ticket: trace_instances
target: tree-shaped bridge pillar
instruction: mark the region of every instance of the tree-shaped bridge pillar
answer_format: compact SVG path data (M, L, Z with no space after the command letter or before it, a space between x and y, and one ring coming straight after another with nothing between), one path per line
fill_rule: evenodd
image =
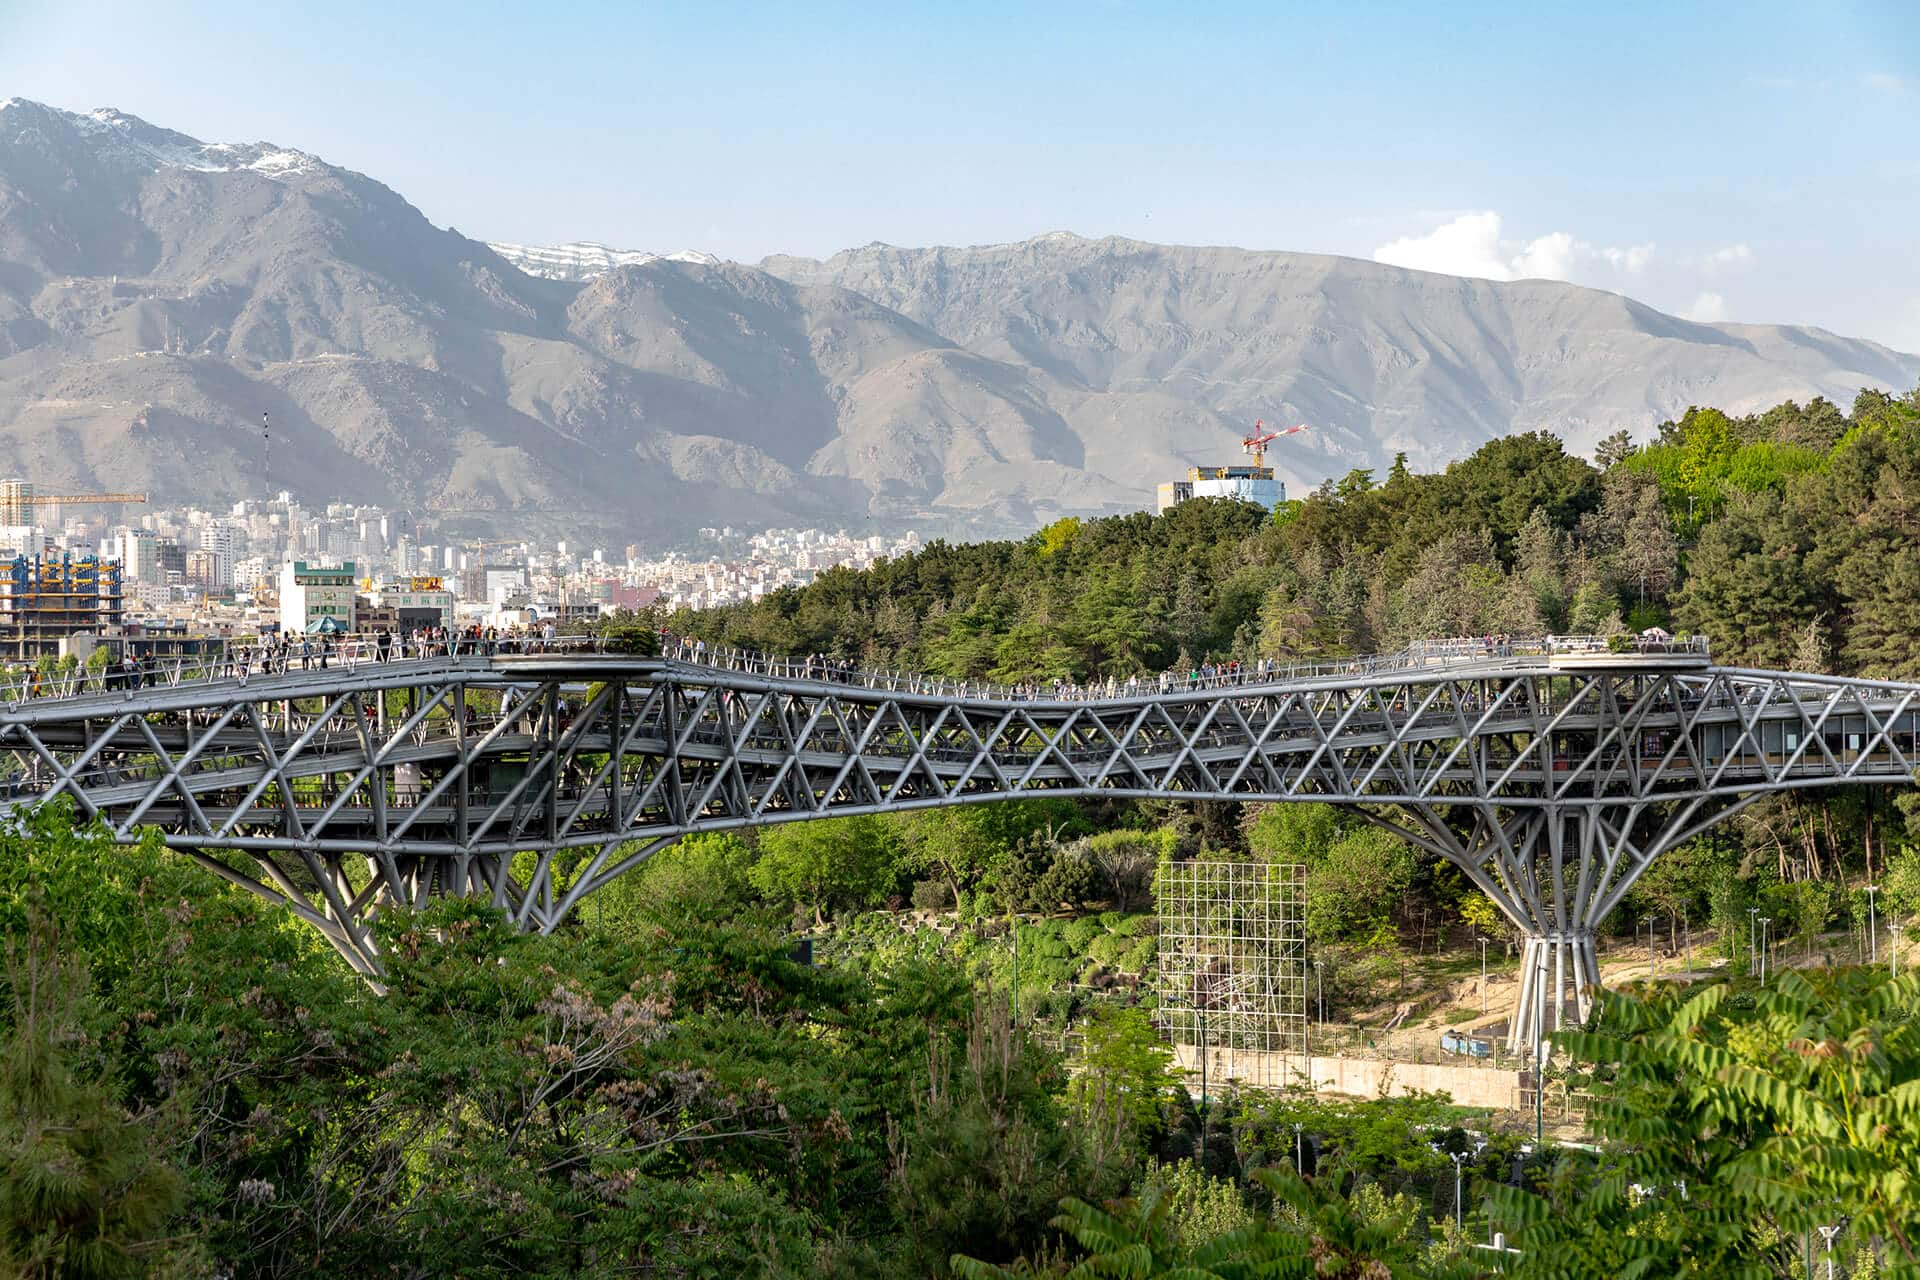
M1513 1052L1532 1052L1543 1034L1585 1021L1601 984L1594 937L1653 859L1746 805L1756 794L1665 802L1653 800L1577 802L1506 806L1475 802L1409 807L1368 817L1460 867L1525 938L1515 1004L1508 1026L1508 1045Z

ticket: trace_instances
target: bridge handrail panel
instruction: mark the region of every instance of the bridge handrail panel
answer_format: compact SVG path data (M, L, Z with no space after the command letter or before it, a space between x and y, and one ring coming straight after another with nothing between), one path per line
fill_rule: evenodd
M1390 654L1283 662L1272 657L1248 663L1204 664L1182 673L1167 671L1084 683L1064 681L1007 685L964 678L864 668L822 656L783 657L662 633L656 656L668 661L772 679L1001 704L1076 703L1176 697L1238 687L1273 687L1373 679L1409 672L1498 672L1527 669L1558 656L1708 656L1705 637L1631 638L1588 636L1430 638ZM338 671L359 674L371 666L383 672L492 665L495 660L597 655L647 658L627 638L611 635L464 637L427 641L352 634L336 641L290 647L264 645L258 637L223 639L212 649L132 672L77 670L46 675L34 670L9 670L0 676L0 697L15 711L26 703L207 687L246 688L255 680Z

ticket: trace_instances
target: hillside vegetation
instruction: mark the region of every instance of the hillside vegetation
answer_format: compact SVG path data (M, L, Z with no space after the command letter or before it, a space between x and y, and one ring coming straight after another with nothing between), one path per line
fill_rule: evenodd
M1213 660L1286 659L1395 650L1415 638L1450 635L1595 633L1660 624L1709 635L1721 663L1906 678L1920 668L1920 433L1920 390L1898 398L1863 392L1849 414L1823 400L1739 418L1694 408L1637 450L1621 435L1603 442L1597 467L1542 432L1501 438L1438 473L1353 471L1272 514L1225 500L1185 503L1166 514L1058 521L1023 541L933 545L865 572L839 570L757 602L670 620L674 627L718 641L782 653L826 652L876 665L1006 681L1119 676Z

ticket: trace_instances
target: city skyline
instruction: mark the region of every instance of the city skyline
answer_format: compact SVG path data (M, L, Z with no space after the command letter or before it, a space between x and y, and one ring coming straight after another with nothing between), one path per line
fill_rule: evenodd
M398 599L416 614L429 609L447 626L518 627L539 619L576 620L651 606L698 609L755 601L776 589L805 586L827 568L861 568L921 549L919 534L884 535L806 528L704 529L687 544L652 551L637 542L615 547L568 538L474 539L427 529L401 511L346 500L308 508L284 492L269 500L240 500L221 512L191 505L159 506L132 516L93 514L70 518L54 507L46 523L0 528L0 568L19 577L13 599L21 608L42 577L61 580L80 570L90 583L112 576L85 620L69 617L71 601L48 597L42 604L61 610L48 625L117 631L121 623L236 634L262 629L310 630L323 613L335 615L328 629L375 631ZM289 605L289 583L310 572L339 577L347 586L322 591L320 606ZM16 634L14 648L58 647L66 635Z

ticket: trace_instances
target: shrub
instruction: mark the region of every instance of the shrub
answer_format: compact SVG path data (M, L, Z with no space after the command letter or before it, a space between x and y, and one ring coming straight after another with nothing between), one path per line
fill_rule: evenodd
M950 885L943 879L934 878L915 881L912 887L911 900L914 907L924 910L939 911L951 909L955 904L954 894Z
M1068 959L1074 953L1060 935L1056 922L1045 921L1038 924L1021 927L1019 941L1023 955L1041 959Z
M1132 945L1132 941L1117 934L1102 934L1094 939L1085 951L1089 958L1103 965L1118 966L1121 957Z
M1144 974L1151 970L1157 962L1157 938L1148 937L1134 940L1118 958L1117 967L1128 973Z
M1105 931L1100 920L1083 918L1068 922L1063 931L1063 937L1066 944L1076 952L1085 952L1104 935Z

